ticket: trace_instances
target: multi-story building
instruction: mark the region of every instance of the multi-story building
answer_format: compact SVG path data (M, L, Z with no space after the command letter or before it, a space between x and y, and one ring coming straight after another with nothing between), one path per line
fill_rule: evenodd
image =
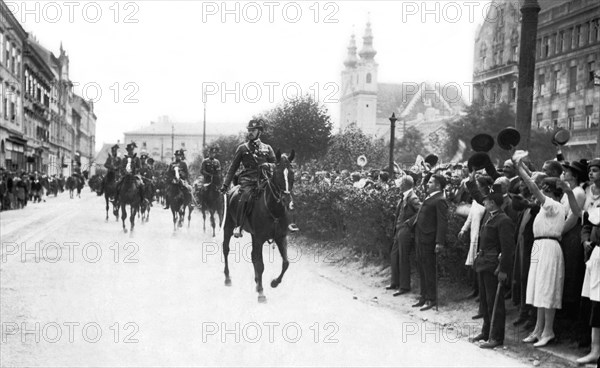
M597 147L600 111L600 88L594 86L594 72L600 72L600 3L596 0L564 0L560 1L538 1L541 7L538 22L532 125L533 129L554 129L562 127L570 130L572 137L564 151L567 159L595 156ZM518 60L520 36L520 6L518 2L496 0L490 8L486 22L478 29L475 41L473 102L490 104L506 102L516 108L516 101L518 74Z
M54 75L43 54L39 50L35 41L30 37L25 41L24 56L23 105L24 113L24 118L23 122L24 134L27 140L26 150L27 162L26 169L29 171L38 170L36 171L47 172L50 152L50 127L51 123L50 102L52 84L54 80Z
M23 106L22 102L23 94L22 84L23 76L23 49L28 35L4 2L0 0L0 166L12 170L26 169L26 150L27 140L24 135L23 120Z
M460 90L454 85L443 85L439 83L416 81L395 84L378 82L378 65L375 60L376 51L373 47L373 35L370 22L367 24L363 40L363 46L357 56L357 45L353 34L348 47L348 53L344 63L345 68L341 74L342 83L340 105L340 125L342 129L353 123L368 135L389 140L390 134L390 117L393 112L399 120L396 127L395 138L401 138L405 128L415 127L423 134L429 150L436 151L434 142L438 134L437 131L445 126L444 122L459 115L465 106Z
M146 152L156 161L171 162L174 156L174 151L181 149L185 149L186 161L191 162L197 157L203 155L203 125L200 123L173 123L163 118L162 121L152 122L148 125L140 129L133 131L125 132L124 137L123 150L128 142L135 142L137 146L137 152ZM206 135L206 143L207 145L220 135L211 133Z
M96 118L94 111L94 106L92 101L87 101L80 96L73 94L72 108L72 117L75 133L76 131L74 151L80 153L82 169L90 171L92 175L95 170L93 163L95 155L95 140Z

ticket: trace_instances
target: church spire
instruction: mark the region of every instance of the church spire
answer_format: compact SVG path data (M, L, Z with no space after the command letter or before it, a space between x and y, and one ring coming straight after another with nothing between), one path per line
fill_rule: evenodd
M348 48L348 52L346 60L344 61L344 65L348 68L355 68L358 61L357 55L356 54L357 48L354 33L352 33Z
M373 37L370 20L366 25L365 33L363 37L363 46L359 53L360 57L365 60L373 60L375 55L377 54L376 50L373 47Z

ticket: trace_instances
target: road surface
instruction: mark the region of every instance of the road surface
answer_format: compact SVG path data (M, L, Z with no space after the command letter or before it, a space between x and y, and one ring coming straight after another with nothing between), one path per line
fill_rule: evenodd
M203 233L201 213L194 212L190 226L173 233L170 212L154 206L148 223L138 223L134 232L125 234L114 218L105 223L103 198L97 197L86 188L81 198L71 199L65 193L44 203L27 205L27 209L0 213L0 227L2 246L0 276L0 318L2 325L0 360L2 366L79 367L83 366L108 367L301 366L517 367L525 365L498 352L483 350L470 343L456 330L442 329L391 310L354 299L351 291L320 276L321 259L290 246L292 263L281 285L273 290L268 283L280 272L281 262L277 250L265 245L265 291L268 301L264 305L257 302L247 236L236 242L229 258L233 285L225 287L219 239ZM474 324L473 334L478 332L479 324Z

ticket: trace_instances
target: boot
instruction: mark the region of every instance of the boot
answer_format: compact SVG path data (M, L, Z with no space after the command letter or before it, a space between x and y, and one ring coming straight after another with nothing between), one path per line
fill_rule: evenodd
M169 202L168 198L165 198L165 207L162 209L169 209Z
M237 209L236 216L238 226L234 228L233 236L237 238L243 237L242 236L242 230L245 218L245 215L246 199L242 197L245 197L243 193L240 198L240 201Z

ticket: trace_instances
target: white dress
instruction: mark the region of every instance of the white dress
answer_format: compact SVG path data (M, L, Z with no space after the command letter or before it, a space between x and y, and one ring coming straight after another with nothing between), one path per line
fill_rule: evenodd
M467 219L464 224L461 230L462 232L466 232L470 227L470 245L466 260L465 265L472 266L477 252L477 248L479 236L480 225L486 208L475 201L473 201L471 205Z
M600 247L594 247L590 258L586 263L586 268L583 286L582 289L582 296L587 297L593 301L600 302ZM586 201L584 205L584 211L587 211L591 209L600 207L600 196L594 196L592 192L592 188L590 185L586 190Z
M564 260L559 241L551 239L536 239L533 245L531 257L531 263L528 278L526 297L526 303L538 308L547 308L560 309L562 305L562 300L564 276ZM565 224L566 216L564 205L547 197L533 224L533 230L534 238L545 237L560 238Z

